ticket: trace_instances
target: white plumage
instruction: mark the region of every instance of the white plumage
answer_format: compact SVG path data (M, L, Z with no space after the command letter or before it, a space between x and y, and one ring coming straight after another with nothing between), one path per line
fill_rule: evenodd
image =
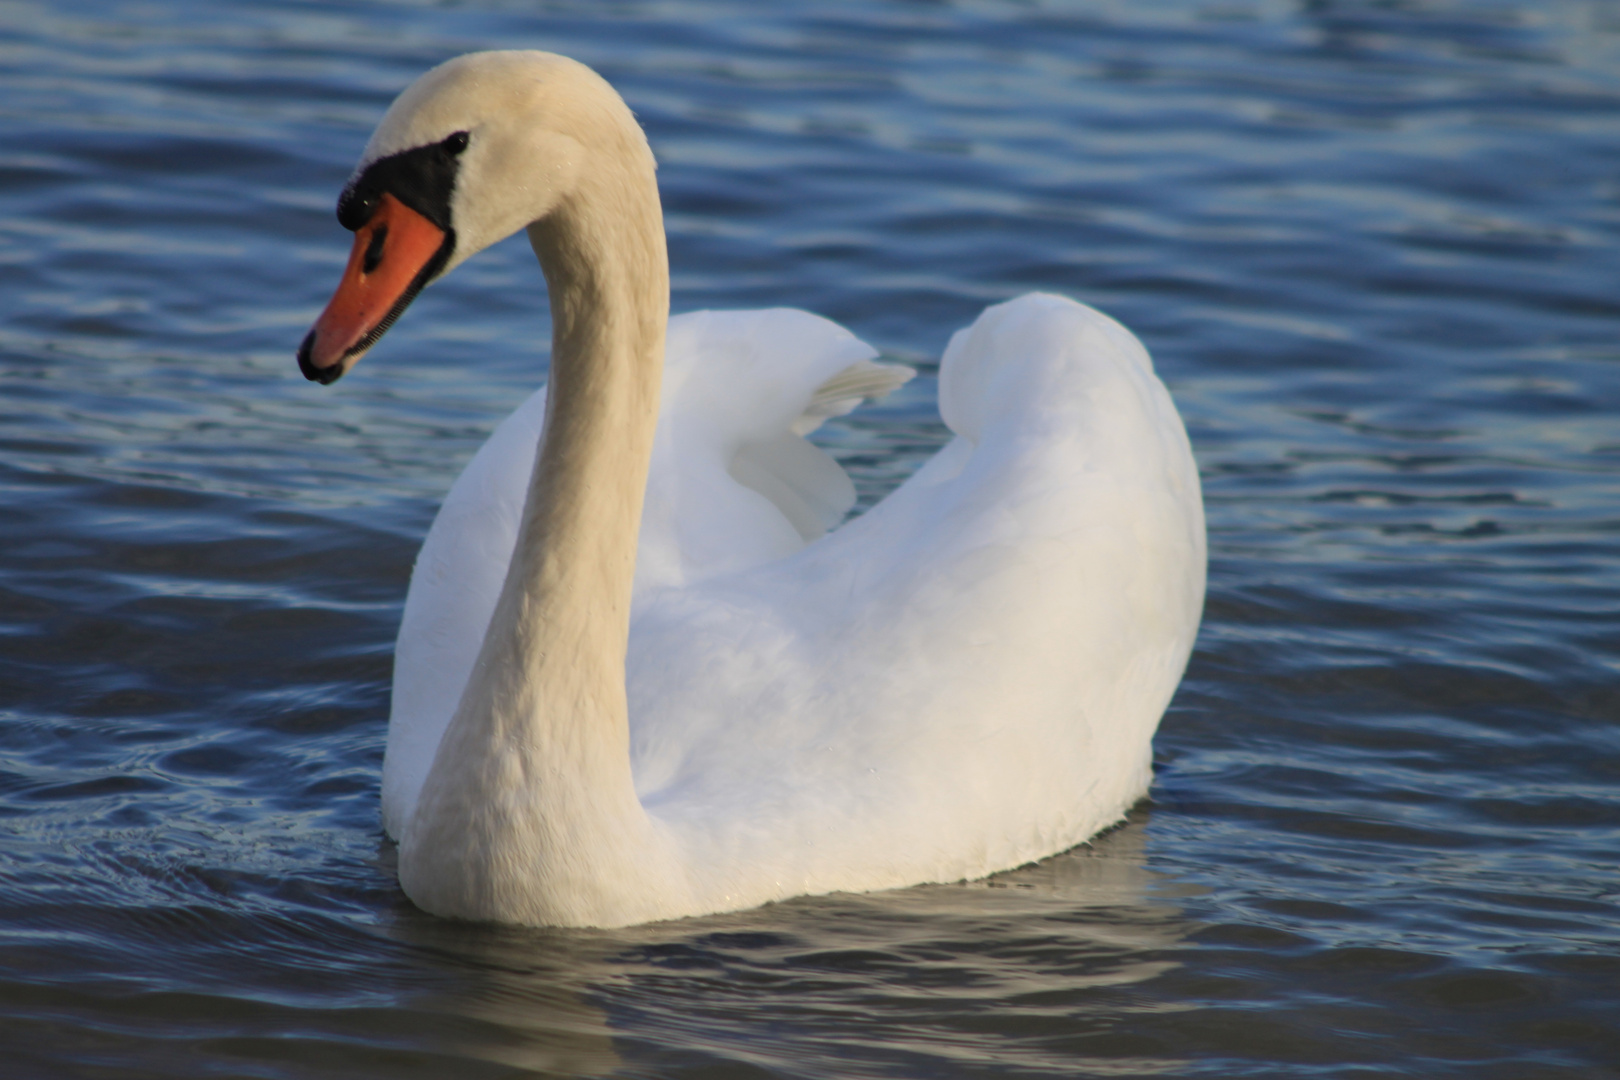
M940 366L940 410L955 439L879 505L843 524L854 490L837 463L800 437L823 419L899 385L910 371L871 362L875 352L832 322L798 311L702 312L670 318L633 575L607 559L571 608L534 583L562 550L529 551L530 570L509 569L528 516L540 515L536 461L547 406L542 388L501 425L454 485L420 553L400 631L383 792L386 828L402 840L401 879L419 904L446 914L527 922L610 925L744 907L795 895L977 877L1058 852L1117 822L1151 782L1151 739L1193 648L1204 593L1205 539L1198 477L1183 426L1141 343L1115 321L1075 301L1034 293L992 308L952 339ZM549 103L530 120L569 132L556 96L588 102L593 118L623 107L587 69L543 54L487 54L446 64L404 94L372 142L408 146L470 127L478 187L457 187L456 210L503 197L497 169L479 159L478 96L537 73ZM620 452L606 434L593 451L546 447L539 467L610 478ZM554 352L554 383L618 360L582 350L579 358ZM630 591L627 647L593 621L616 600ZM558 311L565 261L532 228ZM639 166L617 151L570 164L575 173ZM623 288L624 309L659 301L657 281ZM574 648L589 662L605 651L603 678L575 675ZM616 649L624 647L623 704L615 698ZM515 126L508 89L500 90L503 125ZM589 522L635 522L586 508Z

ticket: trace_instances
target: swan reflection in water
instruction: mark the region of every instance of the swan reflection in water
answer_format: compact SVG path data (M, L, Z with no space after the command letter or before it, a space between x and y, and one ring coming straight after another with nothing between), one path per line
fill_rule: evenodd
M904 1046L913 1054L1007 1062L1005 1036L979 1039L976 1024L984 1009L1052 1040L1117 1032L1138 1010L1157 1011L1150 998L1122 992L1176 968L1175 948L1194 929L1174 900L1181 886L1146 865L1147 812L1138 809L1126 824L1062 855L982 881L789 900L753 910L607 931L476 925L428 918L404 906L389 933L429 960L443 981L434 991L398 1004L409 1015L424 1017L425 1050L551 1075L600 1075L650 1060L715 1063L747 1058L768 1025L775 1045L792 1045L803 1069L831 1076L866 1057L883 1060ZM1141 1055L1114 1056L1111 1063L1132 1075L1174 1074L1186 1062ZM928 1001L925 1027L910 1009L919 997ZM1024 1045L1017 1060L1038 1065L1038 1056ZM888 989L875 998L874 978Z

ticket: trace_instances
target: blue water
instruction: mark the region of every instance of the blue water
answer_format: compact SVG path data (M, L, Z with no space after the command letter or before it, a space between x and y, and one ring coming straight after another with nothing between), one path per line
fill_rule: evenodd
M1566 1078L1620 1075L1620 11L1601 0L1225 0L1167 2L461 3L154 3L0 6L0 1072L9 1077L1371 1077ZM428 292L352 376L324 391L299 377L291 354L335 282L349 246L331 207L370 129L399 88L441 58L482 47L548 47L596 65L637 109L661 162L677 309L795 304L830 316L925 375L889 401L823 430L870 505L940 444L932 368L949 334L988 303L1039 287L1105 308L1143 337L1185 415L1204 476L1212 545L1209 608L1188 676L1161 728L1152 797L1094 844L990 881L794 901L756 911L613 932L511 930L444 923L416 912L398 891L376 813L393 638L414 551L451 479L498 419L544 377L549 328L541 279L521 238L485 253Z

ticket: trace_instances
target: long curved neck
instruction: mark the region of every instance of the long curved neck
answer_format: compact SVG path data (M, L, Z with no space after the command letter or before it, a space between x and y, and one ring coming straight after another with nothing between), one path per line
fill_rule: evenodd
M624 665L637 538L656 421L668 309L668 270L661 216L654 179L627 171L606 176L528 230L548 283L554 327L551 371L543 435L514 554L488 639L510 635L527 641L530 671L538 660L547 686L577 684L585 677L609 699L613 715L597 725L625 731Z
M656 421L668 302L667 258L656 185L645 149L623 168L594 175L528 233L548 282L554 326L551 374L544 431L509 571L470 681L441 744L400 847L400 880L417 905L443 915L535 923L604 923L624 919L613 907L638 891L637 866L647 864L654 832L634 793L629 761L625 668L630 603L640 516Z

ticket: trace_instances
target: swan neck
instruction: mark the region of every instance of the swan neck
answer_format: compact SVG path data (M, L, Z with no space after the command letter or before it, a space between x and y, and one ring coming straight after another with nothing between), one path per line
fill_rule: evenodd
M547 414L512 560L474 671L440 745L400 848L400 881L418 905L442 915L544 924L610 924L634 921L645 913L620 908L648 891L636 880L660 860L656 832L636 797L630 768L625 663L639 524L657 416L668 300L668 270L656 185L644 141L630 168L602 171L527 231L548 282L554 328Z
M529 236L547 281L554 323L546 420L507 588L547 602L528 606L531 620L568 594L580 601L566 606L577 618L610 620L615 644L600 654L604 675L621 688L639 523L656 424L668 303L667 257L655 183L650 175L638 179L628 175L607 178L529 227Z

